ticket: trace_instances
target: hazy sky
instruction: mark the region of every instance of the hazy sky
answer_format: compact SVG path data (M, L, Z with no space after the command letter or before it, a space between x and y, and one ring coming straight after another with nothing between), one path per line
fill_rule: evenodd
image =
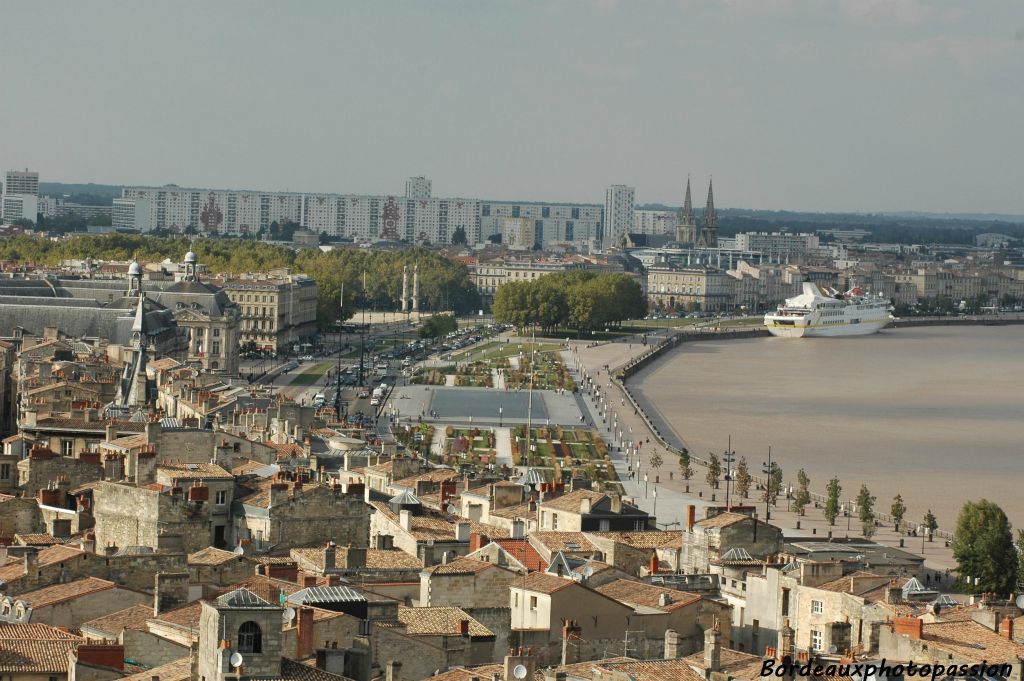
M44 180L361 193L402 193L407 175L427 174L438 196L600 202L609 183L633 184L639 202L679 203L687 173L702 204L708 175L714 174L718 206L816 210L914 210L1024 213L1024 1L823 0L525 1L313 2L57 2L4 0L0 19L0 166L38 169Z

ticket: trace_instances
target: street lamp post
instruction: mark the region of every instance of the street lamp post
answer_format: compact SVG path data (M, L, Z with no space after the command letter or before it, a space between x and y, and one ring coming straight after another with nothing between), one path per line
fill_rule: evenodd
M503 406L499 405L499 427L503 427Z
M769 446L767 462L763 462L762 467L763 472L767 475L766 482L765 498L766 508L766 522L771 520L770 510L771 490L772 479L771 478L773 470L772 463L772 455L771 446Z
M731 473L732 469L731 466L735 457L735 451L731 449L731 433L728 438L727 448L723 454L723 461L726 466L725 478L726 486L726 503L727 511L731 510L730 498L730 483L732 479Z
M649 479L648 474L644 473L645 491L645 498L647 498L648 490L648 485Z
M657 488L655 484L655 488L652 492L653 496L653 504L652 515L656 516L657 498Z

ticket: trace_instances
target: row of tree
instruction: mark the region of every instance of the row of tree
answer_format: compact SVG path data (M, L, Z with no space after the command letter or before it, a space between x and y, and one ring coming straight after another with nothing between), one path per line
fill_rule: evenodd
M394 311L400 307L403 267L408 267L408 296L412 295L413 268L418 264L420 308L424 310L451 310L458 314L471 313L479 308L480 300L466 266L437 252L421 248L412 248L399 251L371 251L353 248L339 248L326 252L315 249L299 251L263 242L227 238L190 240L182 236L159 237L148 235L109 234L105 235L82 235L56 241L20 236L0 241L0 259L24 263L56 265L62 260L92 257L99 260L181 261L188 250L193 249L209 271L233 274L262 271L285 267L311 276L318 284L318 320L323 327L348 318L360 307ZM342 286L344 290L344 308L339 314Z
M547 334L558 328L572 328L583 334L620 323L624 320L641 317L645 314L645 301L640 285L631 277L618 273L600 273L584 270L574 270L550 274L533 280L507 283L497 289L492 309L496 321L513 324L520 328L538 326Z
M1024 530L1018 530L1015 541L1011 525L1004 511L996 503L983 499L975 502L967 502L960 511L952 544L953 554L958 564L958 586L967 593L991 592L1006 596L1024 585ZM865 537L872 538L878 526L875 508L877 497L862 483L856 499L856 512ZM827 484L823 513L830 525L834 525L842 510L841 498L842 486L838 478L833 476ZM811 502L810 479L805 470L801 468L797 474L797 488L793 496L793 509L802 516ZM731 478L738 497L748 498L752 479L745 457L741 457ZM767 488L760 497L774 504L783 483L781 467L773 463ZM889 515L897 532L903 529L907 508L901 495L897 494L892 501ZM708 459L706 481L712 488L718 488L722 470L718 457L711 452ZM929 508L922 518L921 529L931 542L939 524ZM679 455L678 467L683 478L688 481L694 473L689 452L684 448ZM650 465L656 470L664 463L658 453L650 455Z

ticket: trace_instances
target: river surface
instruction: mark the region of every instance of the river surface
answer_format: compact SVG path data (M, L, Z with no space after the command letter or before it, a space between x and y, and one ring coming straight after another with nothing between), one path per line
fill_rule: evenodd
M952 529L962 503L985 497L1001 505L1015 527L1024 527L1024 326L988 327L983 326L895 328L865 337L788 339L766 338L688 343L662 357L630 381L634 394L696 454L724 451L730 433L734 450L758 467L772 445L773 458L781 462L788 483L802 466L810 476L812 490L821 493L832 474L839 476L845 501L854 498L863 482L877 498L876 510L887 513L893 496L900 492L909 508L906 518L917 522L930 507L944 529Z

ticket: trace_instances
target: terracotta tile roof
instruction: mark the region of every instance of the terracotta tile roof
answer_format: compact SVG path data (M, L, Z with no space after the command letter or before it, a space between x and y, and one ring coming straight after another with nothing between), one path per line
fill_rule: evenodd
M622 579L596 587L596 591L623 603L635 606L639 605L667 612L676 610L701 601L700 595L630 580ZM668 598L668 605L660 605L663 594Z
M398 610L398 623L404 625L407 635L458 635L461 620L469 621L469 633L471 637L493 637L494 633L463 610L456 607L434 607L412 608L400 606Z
M19 545L28 546L49 546L63 543L51 535L46 533L31 533L29 534L15 534L14 539Z
M110 589L116 586L114 582L92 577L85 578L62 584L56 584L19 595L17 599L26 602L35 610L86 595Z
M419 540L454 541L457 522L469 522L471 532L485 535L489 537L503 537L508 536L508 531L502 528L462 519L435 512L431 512L418 515L413 515L410 520L410 535ZM400 526L400 519L385 502L369 502L375 511L382 514L396 525Z
M552 552L562 551L568 553L601 553L601 551L587 539L585 534L581 532L542 531L530 533L530 540L540 544Z
M668 659L664 660L633 661L601 664L601 668L626 674L635 681L704 681L704 677L694 671L685 659Z
M208 547L189 555L187 561L189 565L197 565L214 566L224 564L240 558L233 552L213 547Z
M1006 638L977 622L972 620L968 621L940 622L922 625L922 640L927 641L932 647L940 648L972 661L993 660L1016 660L1024 657L1024 645Z
M528 501L521 504L490 510L490 515L513 520L517 518L536 519L538 513L536 509L530 510Z
M104 443L104 445L111 445L127 449L132 449L145 446L148 442L145 434L141 433L117 438L111 441Z
M391 485L399 487L404 487L414 489L418 481L441 482L456 478L460 475L457 471L450 469L438 468L413 476L394 481Z
M744 679L755 679L759 677L762 661L760 656L723 647L720 651L720 661L721 671L728 672L729 676ZM706 669L704 661L704 652L702 650L689 656L682 658L691 666L702 670ZM749 675L749 670L753 670L753 676Z
M176 479L233 479L233 475L219 465L210 463L163 463L157 465L157 472Z
M154 678L158 678L162 681L189 681L191 677L191 660L187 657L137 673L124 677L123 676L121 681L150 681Z
M163 612L153 617L150 621L164 624L168 624L187 629L197 631L198 629L201 611L201 601L195 601L184 606Z
M550 500L542 502L540 506L546 509L550 509L574 512L579 513L581 508L581 502L586 499L591 501L591 509L595 506L602 500L607 498L605 494L596 492L589 490L576 490Z
M523 539L519 539L500 538L492 541L500 546L529 570L534 571L542 571L547 570L548 564L528 541Z
M460 557L445 564L436 565L423 570L434 575L463 575L480 573L492 568L498 568L495 564L480 560L464 557Z
M501 664L488 664L484 665L469 667L456 667L429 677L423 681L469 681L473 678L482 679L491 679L495 673L502 677L504 673L504 666Z
M652 549L668 547L680 541L680 532L654 531L624 531L622 532L587 532L587 536L607 539L636 548L645 549Z
M728 512L722 512L710 518L703 519L696 522L695 525L705 529L718 529L730 526L734 524L752 519L751 517L743 514Z
M83 629L89 629L113 638L117 637L123 629L146 630L146 622L153 617L153 606L137 604L120 611L86 622L81 625Z
M15 675L26 674L48 674L66 675L68 671L68 652L76 649L82 638L43 624L0 624L0 673Z
M822 584L817 587L822 590L847 594L864 597L870 600L876 600L880 597L884 597L884 589L894 581L892 577L863 571L857 571L850 574ZM873 594L875 598L867 598Z
M517 588L523 586L527 590L541 593L550 594L571 586L576 583L571 580L540 572L530 572L522 582L515 581L512 586Z
M421 561L415 557L397 549L366 549L366 568L380 570L417 569L422 567ZM292 558L300 559L321 570L323 569L323 548L297 548L290 551ZM347 568L345 550L340 546L336 552L335 564L339 568Z
M86 554L81 550L64 545L56 545L37 551L37 565L41 567L81 557ZM16 580L24 575L24 561L16 560L0 566L0 581L9 582Z
M265 444L276 450L276 456L277 460L287 459L293 457L302 457L306 454L303 447L297 444L291 443L283 443L265 442Z

